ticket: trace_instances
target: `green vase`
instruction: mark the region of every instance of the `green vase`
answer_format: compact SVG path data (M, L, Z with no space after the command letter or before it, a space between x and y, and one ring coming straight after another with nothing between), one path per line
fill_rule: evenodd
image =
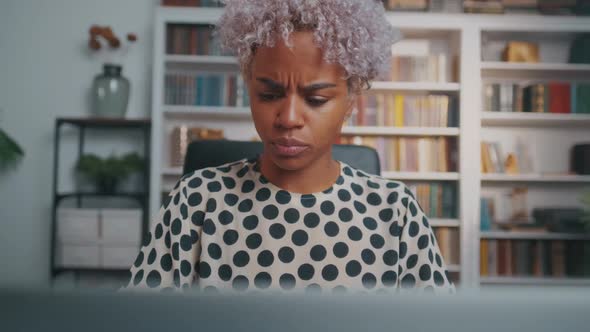
M93 97L94 115L100 117L105 117L118 118L125 117L130 93L130 81L122 75L122 68L120 65L108 64L103 65L103 73L96 75L93 82L92 93Z

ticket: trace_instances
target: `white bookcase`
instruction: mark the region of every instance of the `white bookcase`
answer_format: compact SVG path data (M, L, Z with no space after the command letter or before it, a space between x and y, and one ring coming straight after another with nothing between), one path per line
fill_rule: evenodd
M508 147L516 134L540 142L534 164L548 167L545 171L567 171L568 149L575 141L590 141L590 115L520 114L507 114L495 112L483 112L482 87L487 80L515 80L556 78L574 80L590 80L590 65L566 65L565 56L574 33L590 32L590 18L568 17L543 17L531 15L476 15L428 13L387 13L388 21L402 30L406 39L426 39L432 42L433 52L447 54L447 78L452 79L451 60L453 55L458 57L457 81L441 82L373 82L372 89L376 91L388 91L412 94L444 93L459 97L459 128L393 127L343 127L343 135L453 137L457 139L459 161L457 172L390 172L384 169L383 176L408 182L451 181L458 187L458 219L431 219L432 226L457 228L460 233L460 262L449 266L450 272L457 272L462 286L473 287L482 284L532 284L553 285L570 284L577 285L590 283L583 280L498 277L479 278L479 250L480 238L493 238L504 234L479 234L480 197L481 191L501 191L514 185L531 185L530 206L554 203L569 204L576 199L584 186L590 184L590 176L528 174L516 176L498 174L482 174L480 164L480 142L485 139L499 140ZM201 107L164 105L164 75L169 72L189 72L205 69L209 71L239 71L235 57L166 55L166 24L214 24L223 12L218 8L173 8L161 7L156 10L153 77L152 124L152 155L150 205L153 221L159 208L161 193L169 190L181 174L181 167L170 167L168 152L170 132L175 125L190 124L223 129L229 139L249 140L257 136L247 107ZM517 38L541 42L542 58L548 59L547 63L533 64L501 63L497 55L506 40ZM560 202L552 202L557 197Z

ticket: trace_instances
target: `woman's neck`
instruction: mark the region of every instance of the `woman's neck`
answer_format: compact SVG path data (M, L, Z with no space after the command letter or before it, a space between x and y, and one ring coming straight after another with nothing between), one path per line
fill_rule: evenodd
M340 167L339 162L331 158L331 153L329 153L326 158L321 158L304 168L295 171L282 169L277 166L272 160L263 154L259 157L260 170L264 177L273 184L278 187L293 193L308 194L322 191L332 186L336 181L340 173Z

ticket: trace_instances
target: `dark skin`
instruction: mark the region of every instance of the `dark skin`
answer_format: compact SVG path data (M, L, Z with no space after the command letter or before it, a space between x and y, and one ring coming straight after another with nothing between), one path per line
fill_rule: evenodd
M281 188L296 193L313 193L327 189L335 182L340 173L340 164L332 158L332 145L340 134L343 123L352 111L354 99L350 94L343 67L337 64L330 64L324 61L322 52L313 41L313 32L301 31L290 34L292 49L288 48L282 40L278 40L274 48L262 47L257 49L252 61L247 81L253 118L256 129L264 145L264 152L259 159L262 174L272 183ZM303 150L295 156L287 156L280 151L289 148Z

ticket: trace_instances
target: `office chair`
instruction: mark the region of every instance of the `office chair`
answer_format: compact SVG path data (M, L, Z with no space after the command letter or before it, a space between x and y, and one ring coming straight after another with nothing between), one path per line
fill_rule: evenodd
M263 152L263 143L255 141L212 140L197 140L190 143L187 149L183 171L183 175L201 168L217 166L245 158L251 158L255 157ZM370 174L380 175L380 163L377 151L369 147L356 145L345 145L335 144L333 147L333 158Z

